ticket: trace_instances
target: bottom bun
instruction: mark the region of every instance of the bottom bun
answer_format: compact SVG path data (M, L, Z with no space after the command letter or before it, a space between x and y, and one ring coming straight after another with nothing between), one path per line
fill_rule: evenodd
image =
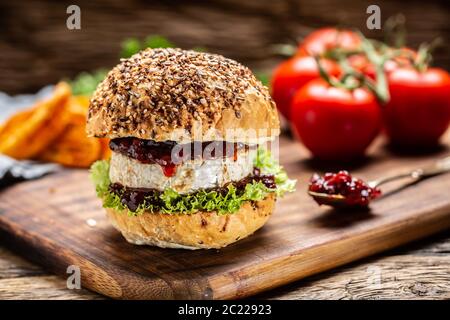
M200 249L221 248L249 236L264 225L273 211L275 202L275 194L269 194L264 200L252 202L246 201L236 213L219 215L215 212L199 212L192 214L181 214L145 213L135 216L128 215L126 211L119 211L108 208L106 210L109 218L114 227L119 230L128 242L139 245L151 245L166 248L191 249L191 250Z

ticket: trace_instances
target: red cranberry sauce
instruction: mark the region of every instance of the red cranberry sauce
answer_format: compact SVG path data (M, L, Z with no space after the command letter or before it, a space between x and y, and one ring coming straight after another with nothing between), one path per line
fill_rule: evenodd
M110 191L115 194L119 195L121 199L121 203L132 211L134 211L145 201L157 209L164 205L159 196L161 192L155 189L125 187L117 182L110 185ZM259 171L255 170L254 174L244 178L239 181L229 183L234 185L238 194L243 192L247 184L254 182L262 182L267 188L276 189L275 178L273 175L259 175ZM225 194L228 192L227 185L226 186L206 190L209 191L215 191L219 193Z
M370 187L368 184L361 180L353 177L346 171L340 171L337 173L327 173L323 176L319 176L318 174L314 174L311 179L309 185L309 191L313 192L330 194L331 195L341 195L345 197L346 205L367 206L370 201L380 196L381 192L379 189ZM319 198L314 198L319 205L322 204Z
M168 177L174 176L176 172L176 166L184 161L196 159L201 159L209 160L221 158L233 158L236 162L238 150L250 148L249 146L241 143L235 143L220 141L196 142L185 144L178 144L173 141L158 142L151 140L147 140L130 137L126 138L119 138L110 140L110 149L113 151L134 159L146 164L159 164L162 168L164 174Z

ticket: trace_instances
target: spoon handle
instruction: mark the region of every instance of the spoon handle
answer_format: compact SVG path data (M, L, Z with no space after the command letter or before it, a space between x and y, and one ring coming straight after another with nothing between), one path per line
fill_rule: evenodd
M410 178L415 181L423 179L429 177L437 175L450 171L450 156L445 158L444 158L437 161L433 164L429 166L420 169L416 169L406 173L399 174L392 176L383 178L369 182L369 185L374 188L386 183L400 179L406 178Z

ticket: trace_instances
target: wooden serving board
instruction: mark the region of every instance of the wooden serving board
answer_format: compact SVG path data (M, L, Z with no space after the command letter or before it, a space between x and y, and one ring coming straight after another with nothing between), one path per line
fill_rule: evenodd
M69 265L78 265L82 271L82 286L114 298L173 299L205 299L242 298L347 263L431 234L450 227L450 174L437 176L391 193L373 203L371 212L337 212L325 207L318 207L306 194L307 182L312 172L338 169L306 159L306 153L297 143L283 137L280 154L289 175L298 179L297 191L278 201L276 211L266 226L252 236L221 250L184 251L131 245L108 223L85 170L69 170L38 180L17 185L0 193L0 233L2 240L28 258L64 276ZM395 155L379 144L373 148L365 161L350 168L354 174L366 180L422 166L450 153L447 147L427 155L403 156ZM93 218L97 223L94 227L86 222Z

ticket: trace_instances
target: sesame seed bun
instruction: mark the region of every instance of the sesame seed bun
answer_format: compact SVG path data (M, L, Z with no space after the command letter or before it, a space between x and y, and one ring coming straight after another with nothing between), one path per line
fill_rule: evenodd
M112 69L93 95L90 104L87 123L87 131L89 136L112 138L129 137L159 141L171 140L180 143L198 140L208 141L221 140L247 142L263 142L271 139L279 134L279 121L275 105L269 94L268 89L259 82L249 69L234 61L219 55L178 49L146 49L128 59L122 59L120 64Z
M131 216L124 212L108 208L106 210L109 218L114 227L119 230L128 242L139 245L151 245L166 248L191 249L218 249L226 246L250 235L263 226L269 218L275 205L275 195L269 194L265 199L255 202L246 201L236 213L220 215L215 212L199 212L192 214L181 214L145 213L135 216Z

